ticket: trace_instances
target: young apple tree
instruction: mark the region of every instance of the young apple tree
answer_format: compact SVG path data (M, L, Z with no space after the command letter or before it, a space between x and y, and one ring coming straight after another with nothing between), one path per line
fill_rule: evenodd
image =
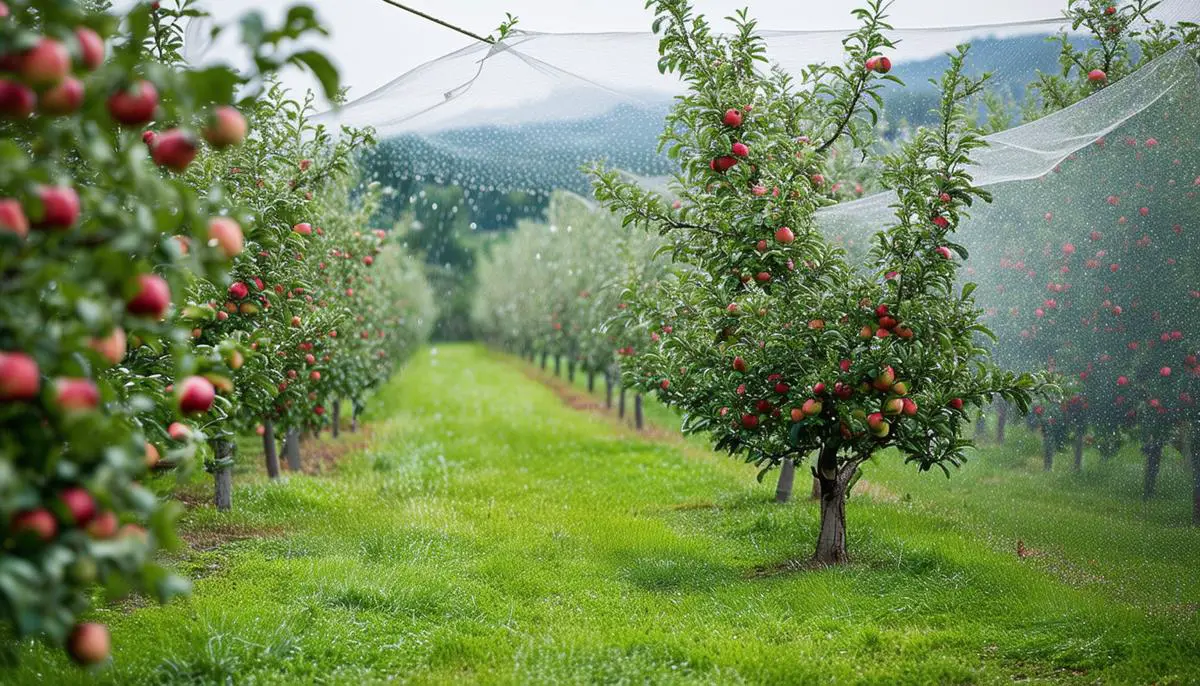
M690 87L669 116L660 144L680 165L671 190L682 202L671 207L660 197L599 169L595 181L596 196L630 223L665 236L677 266L674 278L630 301L640 318L671 327L671 332L633 357L626 377L684 411L684 431L710 433L716 446L764 468L815 455L812 471L821 486L821 524L813 561L822 565L847 563L845 500L864 463L887 447L922 470L960 465L971 442L962 435L969 422L966 408L1000 396L1025 409L1042 380L997 369L973 337L983 329L970 284L955 285L965 250L954 242L954 232L973 202L988 198L966 171L971 152L984 144L966 122L964 102L980 90L983 82L963 75L964 48L951 55L951 67L941 80L940 125L918 131L901 150L885 159L881 183L897 193L895 223L876 232L867 264L855 264L814 227L813 212L828 200L822 190L829 151L840 141L864 141L875 116L881 78L892 80L882 1L853 12L862 25L845 39L845 64L805 68L797 81L780 69L763 70L765 44L743 12L734 18L735 34L721 37L683 0L651 0L660 41L660 69L678 73Z

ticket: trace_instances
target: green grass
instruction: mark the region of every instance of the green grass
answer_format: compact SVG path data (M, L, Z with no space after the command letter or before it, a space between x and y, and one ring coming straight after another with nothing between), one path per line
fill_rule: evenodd
M868 486L852 497L848 511L854 565L844 569L798 570L787 563L804 560L815 542L816 510L804 499L782 507L770 502L773 483L756 484L751 468L700 449L695 442L646 440L607 417L572 410L514 360L467 345L425 351L381 393L371 410L372 443L333 474L272 484L244 469L235 482L235 513L222 516L206 506L189 510L184 527L193 532L239 527L262 534L184 557L181 569L197 577L193 597L161 607L110 606L93 614L114 629L115 664L92 675L71 668L57 652L33 644L21 650L21 666L0 673L0 683L290 683L369 684L395 679L418 683L980 683L1200 683L1200 532L1187 526L1183 465L1167 463L1161 502L1141 505L1134 458L1120 457L1075 476L1067 471L1042 474L1037 446L1019 431L1004 448L986 447L955 479L911 473L885 454L867 469ZM1022 560L1014 553L1018 537L1040 554ZM651 405L651 418L670 422L669 411Z

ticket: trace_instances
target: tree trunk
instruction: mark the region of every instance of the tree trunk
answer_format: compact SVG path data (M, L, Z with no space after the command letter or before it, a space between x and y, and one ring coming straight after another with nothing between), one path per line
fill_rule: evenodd
M1054 456L1056 451L1055 441L1048 428L1043 428L1043 465L1044 471L1051 471L1053 467Z
M576 364L573 359L568 361L568 378L569 382L573 385L575 380Z
M285 433L284 451L289 471L299 472L301 468L300 457L300 433L298 429L290 429Z
M546 371L547 366L548 356L548 352L543 352L541 355L541 369Z
M350 426L351 433L357 432L358 426L358 420L361 409L361 407L357 400L352 403L352 416Z
M1074 472L1082 472L1085 439L1084 430L1079 428L1074 440Z
M267 470L269 478L274 479L278 479L280 474L280 466L277 451L277 444L275 438L273 421L268 420L263 421L264 432L263 437L264 452Z
M332 427L331 432L334 439L338 438L340 433L340 409L342 402L340 398L335 398L333 403L332 412Z
M850 478L857 467L856 463L848 463L839 467L837 457L839 446L837 442L831 441L821 448L814 474L820 481L821 489L820 512L820 531L813 560L820 565L843 565L849 562L847 550L845 510L846 490Z
M1190 428L1190 436L1189 443L1193 474L1193 525L1200 527L1200 434L1200 424L1194 423Z
M590 369L589 369L587 373L587 389L589 393L593 393L595 389L595 371Z
M626 389L622 387L619 394L618 414L619 418L625 418L626 393Z
M606 390L606 409L612 409L613 405L613 379L611 370L605 370L604 374Z
M214 469L215 493L214 500L216 508L221 511L229 511L232 507L232 466L228 464L218 464ZM230 461L233 457L235 445L232 441L224 439L215 439L212 443L215 458L219 463Z
M795 472L795 462L790 458L786 458L782 461L775 497L775 503L786 503L790 501L793 488Z
M1148 500L1154 496L1156 491L1156 485L1163 448L1163 442L1156 440L1143 444L1142 451L1146 458L1143 493L1143 499Z
M561 355L554 355L554 375L557 377L561 377Z
M814 475L812 479L812 484L810 496L810 500L819 500L821 497L821 484L819 479Z
M1007 403L1002 402L997 406L996 419L996 440L998 444L1003 444L1005 437L1005 427L1007 419L1008 409Z
M644 428L643 394L637 393L635 396L635 423L636 429L640 431Z

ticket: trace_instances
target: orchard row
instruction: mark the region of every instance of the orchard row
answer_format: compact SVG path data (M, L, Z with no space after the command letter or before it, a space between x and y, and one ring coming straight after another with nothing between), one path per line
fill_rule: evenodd
M335 135L310 121L313 97L297 103L271 81L271 72L288 63L311 69L336 98L336 78L323 55L296 47L296 41L319 28L310 9L292 8L280 28L267 27L256 14L243 19L242 46L254 71L189 66L181 60L183 19L197 12L190 2L137 4L124 18L91 9L91 4L45 0L8 0L0 5L0 411L0 618L17 636L42 635L65 646L82 665L106 660L109 638L103 625L77 622L101 585L113 597L137 590L164 600L188 588L155 561L155 549L172 544L176 504L161 501L139 483L149 469L203 464L215 477L217 507L230 508L230 476L237 434L259 428L274 449L273 435L320 430L345 400L357 409L427 333L432 303L419 268L385 232L366 228L381 191L354 176L354 155L373 141L370 131L344 130Z

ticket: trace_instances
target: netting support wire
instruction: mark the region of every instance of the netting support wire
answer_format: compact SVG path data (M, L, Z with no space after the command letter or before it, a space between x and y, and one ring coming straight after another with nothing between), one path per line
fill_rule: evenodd
M382 2L415 15L424 19L472 38L478 41L490 44L494 44L494 40L488 37L483 37L470 31L395 1L396 0L382 0Z

